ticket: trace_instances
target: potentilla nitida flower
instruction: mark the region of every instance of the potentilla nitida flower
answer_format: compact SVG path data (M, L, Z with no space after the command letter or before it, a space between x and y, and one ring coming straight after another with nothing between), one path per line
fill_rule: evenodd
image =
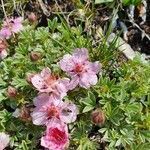
M0 150L4 150L8 145L10 140L9 135L5 134L7 133L1 132L0 133Z
M36 106L31 114L32 118L33 124L38 125L44 125L48 124L51 120L56 119L63 121L61 122L69 123L74 122L76 119L78 111L76 105L75 105L72 103L63 102L62 100L55 99L51 99L51 96L50 98L49 94L44 93L39 95L34 99L34 105Z
M13 19L14 18L8 19L7 19L3 22L2 29L0 31L0 36L4 38L9 39L10 38L12 34L20 32L23 28L23 27L22 23L23 19L22 17L20 17Z
M48 148L48 150L65 150L69 145L69 138L68 129L67 125L59 120L55 119L51 121L47 126L46 132L44 136L41 139L41 146L46 147L44 148Z
M59 62L59 64L62 70L66 72L67 72L68 75L71 76L71 81L69 87L70 90L74 89L78 84L82 87L84 88L88 88L92 85L94 85L96 84L98 79L96 74L98 74L100 70L101 66L99 62L98 61L94 62L93 63L89 61L88 50L84 48L80 48L82 49L75 49L75 50L72 55L68 54L64 55L63 59Z
M69 79L66 78L62 79L61 79L56 76L51 74L51 70L48 68L44 68L41 72L41 73L34 75L31 79L31 81L33 85L39 92L44 93L50 93L51 97L55 99L61 99L65 96L66 96L68 88L67 90L67 88L68 82L69 84Z
M5 39L0 38L0 60L5 58L6 56L7 58L7 50L6 50L8 46L6 40L3 40Z

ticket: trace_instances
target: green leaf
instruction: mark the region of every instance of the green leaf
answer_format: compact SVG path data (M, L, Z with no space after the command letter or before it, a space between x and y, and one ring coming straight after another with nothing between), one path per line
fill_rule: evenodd
M88 106L86 106L83 110L82 112L84 113L92 110L93 108L94 110L94 107L90 105Z
M27 145L26 141L23 140L22 142L22 146L23 150L29 150L28 146Z
M95 4L99 4L104 3L113 2L113 0L95 0Z
M4 94L0 93L0 102L6 99L3 95Z
M141 3L141 0L122 0L123 5L137 5Z

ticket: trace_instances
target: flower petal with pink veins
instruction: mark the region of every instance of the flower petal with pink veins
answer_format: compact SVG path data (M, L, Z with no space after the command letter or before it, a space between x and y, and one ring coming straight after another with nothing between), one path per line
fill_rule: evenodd
M69 72L73 70L74 68L74 62L72 60L72 56L69 54L65 54L67 55L64 55L63 59L59 62L60 68L64 71Z
M96 75L94 74L89 74L91 73L87 74L89 73L85 73L81 76L80 80L79 85L84 88L90 88L91 85L95 85L97 83L97 79L98 80Z
M43 125L47 123L47 119L46 112L41 111L40 113L39 109L35 109L33 113L31 113L32 120L33 124L38 125Z
M62 121L63 119L63 122L68 123L74 122L76 120L78 112L78 110L75 104L71 103L67 103L69 104L66 104L62 107L64 107L61 112L60 117Z
M79 77L77 76L73 76L68 87L69 90L73 90L79 83Z
M51 71L50 68L47 67L43 69L40 74L42 78L49 77L51 75Z
M96 74L98 74L100 72L101 68L101 64L97 61L93 63L91 62L89 62L86 67L88 73L92 72Z
M41 93L43 94L39 94L38 96L33 99L33 102L35 106L40 107L48 102L49 102L50 97L49 94L45 93Z
M80 49L78 48L74 50L72 57L78 62L83 62L87 60L88 60L89 56L88 55L88 50L86 48L82 48Z
M3 27L0 31L0 37L7 39L9 39L12 34L10 30L8 29L10 28Z

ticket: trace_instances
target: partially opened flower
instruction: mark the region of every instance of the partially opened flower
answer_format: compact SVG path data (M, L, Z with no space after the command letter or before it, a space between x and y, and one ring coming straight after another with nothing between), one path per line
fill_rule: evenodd
M21 17L19 17L14 19L12 18L8 19L3 22L2 29L0 31L0 36L4 38L9 39L13 33L17 33L21 31L23 29L23 25L22 24L23 18Z
M52 98L58 99L60 98L64 98L62 97L66 96L67 88L66 84L65 86L65 83L69 83L69 79L65 78L66 79L60 79L55 76L51 74L51 70L48 68L44 68L41 72L41 73L34 75L31 79L31 81L33 85L38 91L44 93L42 92L50 93Z
M66 123L70 123L75 121L77 116L77 108L74 104L70 103L66 103L60 100L55 99L51 99L51 98L48 94L42 93L44 94L41 94L37 97L34 100L34 105L36 106L32 113L31 114L33 123L36 125L42 125L47 124L53 119L57 119L61 120L61 121Z
M4 150L4 147L5 149L8 145L10 140L9 135L5 134L4 132L0 132L0 150Z
M0 39L0 59L5 59L3 58L7 57L7 49L6 51L7 47L7 43L4 39Z
M75 49L74 53L72 55L68 54L63 57L63 58L59 63L62 70L67 72L71 77L72 80L71 80L70 84L69 89L74 89L78 84L82 87L84 88L88 88L92 85L94 85L96 84L98 79L96 74L99 72L101 67L99 62L97 61L93 63L88 60L88 50L84 48L80 48L82 49Z
M44 135L41 139L41 146L42 146L49 149L50 150L65 150L69 145L69 138L68 129L67 125L62 122L58 120L52 120L47 126L47 127L46 131L45 136Z

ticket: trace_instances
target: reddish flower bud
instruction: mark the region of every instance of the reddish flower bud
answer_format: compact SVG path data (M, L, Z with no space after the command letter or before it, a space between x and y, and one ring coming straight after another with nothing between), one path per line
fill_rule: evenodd
M9 86L7 90L7 96L10 97L15 98L17 95L17 91L15 87Z
M24 106L20 109L20 113L19 118L23 121L31 121L30 110L31 109L25 106Z
M28 73L26 76L26 80L30 85L31 83L31 78L36 74L34 73Z
M100 125L100 126L104 124L105 120L105 116L104 112L100 109L97 109L93 111L91 115L91 119L94 124L99 125Z
M33 23L33 22L37 21L37 17L35 13L33 12L32 12L28 14L28 20Z
M41 57L41 53L32 51L30 54L30 57L32 61L36 61L40 59Z

